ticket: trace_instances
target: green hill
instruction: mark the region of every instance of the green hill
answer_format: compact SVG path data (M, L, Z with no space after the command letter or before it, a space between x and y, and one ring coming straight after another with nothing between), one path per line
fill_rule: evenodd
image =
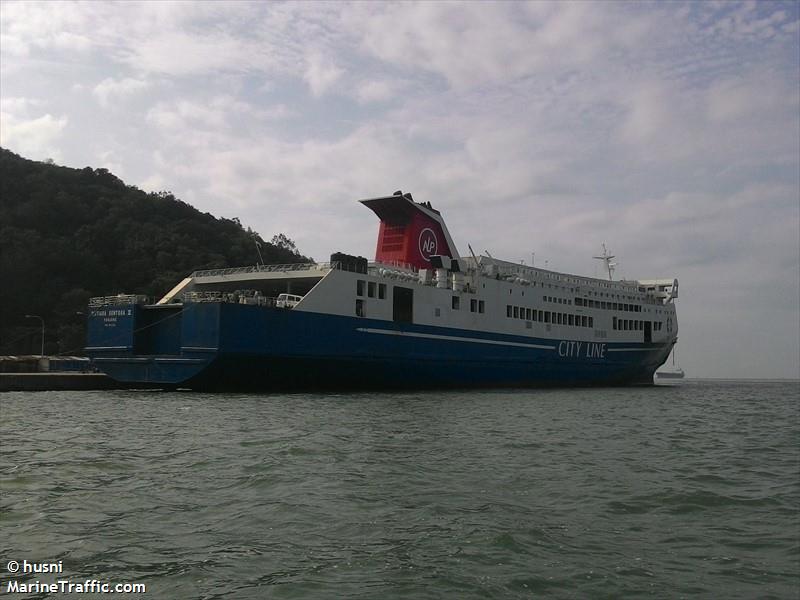
M25 159L0 147L0 355L40 353L40 325L37 319L25 319L26 314L40 315L46 323L45 353L81 353L85 337L84 313L89 297L126 292L160 296L193 270L256 264L258 256L255 241L260 243L264 263L286 263L307 261L283 233L268 243L234 219L220 219L196 209L165 192L148 193L126 184L105 169L75 169Z

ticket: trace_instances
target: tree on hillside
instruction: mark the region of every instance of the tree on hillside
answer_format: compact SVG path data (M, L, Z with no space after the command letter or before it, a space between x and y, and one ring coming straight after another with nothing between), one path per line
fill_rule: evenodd
M272 237L271 244L279 248L281 248L293 254L299 254L299 252L294 241L282 233L280 233Z
M83 343L85 313L87 298L127 292L160 296L186 275L197 269L224 268L257 263L252 230L246 230L238 220L213 217L175 198L171 192L146 193L123 182L105 169L75 169L28 160L0 147L0 277L4 284L0 286L0 354L39 353L40 327L25 314L39 314L46 322L45 352L81 351ZM290 239L280 233L281 244L267 243L258 236L264 263L307 262Z

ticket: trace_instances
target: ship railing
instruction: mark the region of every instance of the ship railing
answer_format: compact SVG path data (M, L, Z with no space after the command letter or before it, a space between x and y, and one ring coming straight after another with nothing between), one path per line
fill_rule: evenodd
M89 308L97 308L105 306L113 306L138 304L148 304L150 300L148 296L132 294L119 294L114 296L92 297L89 301Z
M252 273L288 272L314 270L324 270L334 268L330 263L289 263L291 264L257 265L244 267L204 270L199 270L192 273L190 277L198 277L221 276L234 275Z
M418 273L419 269L415 266L409 263L397 260L384 260L369 263L370 268L385 268L398 269L414 273Z
M242 290L235 292L201 291L185 292L182 297L184 303L224 303L241 304L273 307L277 305L277 298L264 296L259 293L255 293L251 290Z

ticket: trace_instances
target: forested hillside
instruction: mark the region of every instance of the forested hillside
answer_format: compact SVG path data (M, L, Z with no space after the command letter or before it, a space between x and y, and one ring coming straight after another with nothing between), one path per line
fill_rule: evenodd
M40 315L46 324L45 353L80 353L84 345L85 311L89 297L126 292L160 296L193 270L248 265L258 262L257 240L265 263L303 262L307 259L299 254L290 239L281 234L268 243L238 222L201 212L168 193L146 193L121 181L105 169L75 169L28 160L0 147L0 355L39 353L41 323L24 315Z

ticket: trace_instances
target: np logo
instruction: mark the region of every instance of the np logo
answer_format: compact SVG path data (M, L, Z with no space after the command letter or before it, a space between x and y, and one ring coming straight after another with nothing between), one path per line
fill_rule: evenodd
M435 233L429 228L425 228L420 232L419 241L419 249L420 253L425 260L429 261L431 256L437 254L438 242Z

